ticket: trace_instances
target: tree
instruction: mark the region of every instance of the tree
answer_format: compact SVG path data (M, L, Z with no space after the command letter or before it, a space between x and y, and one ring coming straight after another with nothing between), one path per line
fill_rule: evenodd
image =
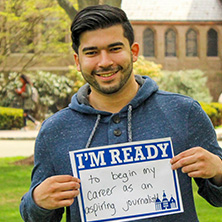
M72 21L78 11L86 7L86 6L102 4L106 4L118 7L122 6L121 5L121 0L77 0L77 2L76 6L73 6L72 2L68 0L57 0L58 4L63 8Z
M0 90L1 100L6 96L7 87L10 81L13 81L19 74L24 72L35 65L42 63L46 66L62 55L64 59L66 55L68 56L69 48L68 44L64 40L69 32L69 20L67 15L64 11L58 4L56 0L49 1L41 0L36 1L34 0L1 0L0 3L0 71L1 79ZM17 71L17 75L13 75L14 79L9 79L9 72Z
M68 17L64 11L57 4L56 0L49 1L39 0L38 1L32 0L1 0L0 5L0 70L3 72L8 72L16 68L18 72L22 72L35 64L39 63L46 58L41 57L45 52L50 53L52 59L54 57L60 53L67 52L68 49L67 44L63 40L67 34L69 25L68 21Z

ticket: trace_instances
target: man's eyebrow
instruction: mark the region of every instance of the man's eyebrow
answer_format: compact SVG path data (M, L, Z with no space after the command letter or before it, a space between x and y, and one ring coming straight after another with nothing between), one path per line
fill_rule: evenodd
M97 47L91 46L93 47L87 47L83 48L82 52L88 51L91 50L95 50L99 48Z
M109 48L117 46L123 46L125 45L121 42L116 42L114 43L113 43L107 46L109 47Z

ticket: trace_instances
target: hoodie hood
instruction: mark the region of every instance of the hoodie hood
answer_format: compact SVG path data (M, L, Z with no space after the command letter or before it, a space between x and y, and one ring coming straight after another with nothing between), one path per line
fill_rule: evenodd
M156 83L152 79L147 76L143 76L135 75L135 78L139 85L140 85L140 89L138 91L136 95L127 106L126 106L119 112L126 112L128 109L129 104L134 110L136 108L146 100L154 93L158 90L158 87ZM104 115L110 115L110 113L108 112L97 110L90 106L88 99L88 96L90 92L90 87L88 83L87 83L79 89L79 91L75 94L73 96L70 105L69 103L69 108L78 112L84 113L87 114L92 114L99 115L97 114Z

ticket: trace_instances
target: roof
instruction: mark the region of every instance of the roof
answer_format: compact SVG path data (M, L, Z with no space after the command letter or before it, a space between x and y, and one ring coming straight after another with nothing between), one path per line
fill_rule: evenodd
M222 21L222 0L122 0L122 4L121 8L125 11L130 21Z

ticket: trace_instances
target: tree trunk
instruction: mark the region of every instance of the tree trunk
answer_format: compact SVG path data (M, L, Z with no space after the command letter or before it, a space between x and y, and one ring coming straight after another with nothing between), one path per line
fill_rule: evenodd
M78 0L78 2L79 10L80 10L88 6L94 5L105 4L106 4L118 7L120 8L121 6L121 0ZM58 4L63 8L71 20L72 21L77 13L77 11L69 0L57 0Z
M120 8L121 6L121 0L78 0L79 9L81 10L82 9L88 6L93 5L106 4L118 7Z
M60 6L61 7L63 8L71 20L72 21L77 13L77 11L73 6L69 0L57 0L57 1Z
M100 0L104 2L101 4L106 4L111 5L116 7L121 8L121 0Z

